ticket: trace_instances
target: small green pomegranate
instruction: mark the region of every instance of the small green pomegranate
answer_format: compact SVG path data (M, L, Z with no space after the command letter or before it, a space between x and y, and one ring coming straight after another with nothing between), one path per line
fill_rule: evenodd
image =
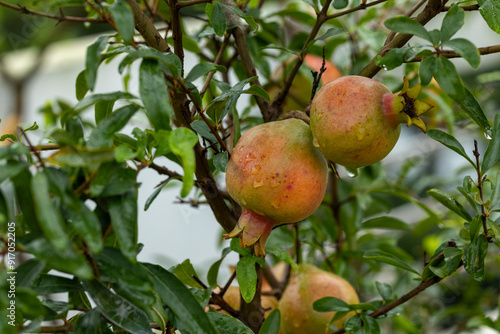
M312 143L312 135L309 126L301 120L293 119L282 120L256 126L244 133L233 150L228 166L226 176L227 189L232 198L242 207L242 212L237 225L232 232L225 235L226 238L240 237L240 241L243 247L253 247L257 256L265 256L264 246L273 227L278 224L289 223L295 223L308 217L316 210L321 203L327 187L328 171L327 161Z
M418 116L432 107L427 103L415 100L421 91L421 85L410 87L405 77L404 86L401 92L393 94L388 88L376 80L359 76L345 76L327 83L319 90L312 101L310 112L310 124L314 139L314 143L325 156L330 160L346 167L355 168L371 165L381 160L388 155L395 145L400 135L401 123L414 124L425 132L425 124Z
M341 299L348 304L356 304L360 302L358 296L351 284L341 277L332 273L322 270L310 264L300 264L296 272L292 273L292 276L279 302L279 309L281 313L281 329L280 333L289 334L302 334L306 333L317 334L327 333L327 326L334 316L336 312L318 312L313 309L313 304L316 300L329 296ZM350 313L332 323L339 328L342 328L345 322L354 313Z

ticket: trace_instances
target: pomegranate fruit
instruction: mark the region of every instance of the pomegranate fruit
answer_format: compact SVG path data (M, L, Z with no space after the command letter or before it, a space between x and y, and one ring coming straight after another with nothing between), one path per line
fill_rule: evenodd
M282 105L283 112L295 110L304 110L310 101L313 84L311 74L307 75L303 72L299 71L296 75L293 81L288 94L285 99ZM266 86L266 89L272 101L277 96L282 87L286 77L285 72L286 67L290 66L296 59L296 57L291 57L276 69L272 74L269 82ZM321 82L324 86L326 83L342 76L342 74L334 64L329 61L325 61L326 70L321 77ZM315 55L308 54L304 58L305 65L311 70L319 72L323 62L323 58Z
M327 161L312 143L312 136L309 126L301 120L293 119L267 123L256 126L244 133L233 150L228 166L226 176L226 183L229 194L242 208L242 213L234 230L224 235L226 239L239 236L242 247L253 247L256 256L265 256L264 246L273 227L278 224L289 223L295 223L306 218L314 212L321 203L326 190L328 174Z
M359 76L344 76L328 83L319 90L312 101L310 112L310 124L314 139L314 144L331 161L350 168L356 168L373 164L383 159L393 149L400 135L401 123L414 124L425 132L425 125L419 116L432 107L427 103L415 100L421 91L421 85L417 85L410 88L406 78L401 92L393 94L386 86L375 80Z
M300 264L296 272L293 272L290 280L282 295L278 307L281 313L281 329L280 333L289 334L296 334L311 333L318 334L327 332L327 326L334 316L336 312L318 312L313 309L313 303L318 299L329 296L339 298L349 304L355 304L359 303L359 299L355 290L346 280L339 276L329 272L324 271L310 264ZM343 327L346 320L354 314L350 313L332 323L339 328Z
M229 306L236 310L240 310L240 302L241 300L239 287L235 286L230 286L224 295L223 299L226 301ZM267 295L261 295L261 307L265 310L264 317L266 318L272 311L278 307L278 301L275 296ZM218 311L224 313L226 311Z

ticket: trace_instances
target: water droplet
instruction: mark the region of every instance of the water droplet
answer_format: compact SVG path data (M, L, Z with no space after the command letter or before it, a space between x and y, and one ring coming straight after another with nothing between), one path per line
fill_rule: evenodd
M250 175L255 175L259 173L257 172L259 172L261 168L260 165L256 164L254 166L253 164L251 171L250 170Z
M383 70L388 71L387 67L384 63L382 66Z
M239 149L239 151L242 151L244 149L244 145L241 145Z
M279 208L279 204L276 202L272 202L271 204L273 208L278 209Z
M271 180L270 184L271 188L275 188L278 187L279 184L276 178L273 177Z
M245 207L247 204L247 202L243 199L240 200L241 204L240 202L241 206Z
M347 174L349 177L353 178L357 176L358 176L358 169L352 168L346 168Z
M264 182L261 180L259 181L255 180L253 184L253 187L256 188L263 186Z
M318 139L314 137L313 140L313 145L318 148L319 146L320 148L320 145Z
M357 138L358 140L362 140L364 138L365 134L365 129L361 127L359 128L358 129L357 134Z
M492 138L488 133L484 133L484 135L487 140L491 140Z

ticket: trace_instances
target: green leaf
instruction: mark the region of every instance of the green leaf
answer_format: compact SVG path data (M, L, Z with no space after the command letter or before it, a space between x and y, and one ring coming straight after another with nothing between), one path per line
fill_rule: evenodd
M88 89L92 91L94 90L97 75L97 71L100 64L100 57L101 53L106 47L110 36L100 36L96 41L87 48L85 77Z
M139 58L143 58L156 59L160 64L167 74L173 77L178 77L181 72L182 64L178 56L173 53L164 53L157 50L153 48L143 46L137 50L131 51L122 61L119 65L118 69L121 74L125 68Z
M111 146L114 135L126 125L131 117L132 117L139 108L140 107L134 104L130 104L118 109L112 114L108 117L102 120L92 131L87 142L87 146L90 148L97 148Z
M176 265L174 271L175 275L179 278L180 281L189 286L202 289L204 287L199 283L192 277L198 277L194 268L189 259L186 259L185 261L180 264Z
M0 183L1 183L7 179L13 178L14 177L30 167L30 163L25 162L21 161L8 161L6 164L1 166L0 171Z
M387 28L395 32L403 33L408 34L414 35L422 38L432 43L432 38L428 31L417 21L406 16L396 16L385 21L384 24Z
M350 311L352 310L352 309L349 304L348 304L344 301L336 297L324 297L314 301L313 305L313 309L318 312Z
M476 165L475 164L466 153L465 150L459 141L455 137L440 130L436 129L431 129L426 133L429 137L439 142L460 155L470 162L475 169Z
M481 170L483 174L488 172L500 159L500 114L497 113L495 116L494 123L492 139L490 141L484 155L481 167Z
M215 32L219 36L223 36L225 32L227 23L226 18L223 7L222 7L221 3L217 2L207 3L206 8L205 6L205 11L209 19L209 21Z
M20 209L23 214L23 221L25 221L29 227L31 233L38 235L44 234L43 233L38 220L37 215L35 212L35 206L32 194L30 190L31 188L32 176L28 169L24 169L23 171L11 179L14 184L15 193Z
M207 280L210 287L214 287L218 285L217 283L217 279L219 271L220 266L225 257L230 253L231 249L227 247L222 250L222 254L220 259L211 265L207 274Z
M114 105L116 101L112 100L111 101L107 100L96 102L94 107L95 113L95 120L96 124L98 124L104 119L112 114Z
M478 68L481 59L479 51L475 45L467 39L461 38L457 38L445 42L441 45L447 46L454 50L458 54L464 58L474 69Z
M494 186L493 191L490 198L491 200L492 205L491 205L490 209L492 209L496 207L500 204L500 170L496 175L496 181Z
M500 34L500 9L496 0L478 0L479 7L479 11L490 28L498 34Z
M45 262L37 259L31 259L22 263L16 267L15 271L17 272L17 276L16 285L19 287L29 287L42 272L45 267Z
M129 93L118 91L115 92L98 94L95 94L87 96L77 103L73 108L76 113L83 110L90 106L95 104L99 102L110 101L114 102L120 99L135 99L136 97Z
M156 130L163 129L171 130L170 123L170 119L173 115L173 108L170 102L169 94L163 72L157 60L145 58L142 62L140 68L139 89L141 98L143 102L149 120L151 124Z
M436 189L431 189L426 192L433 197L446 207L460 216L468 221L472 221L472 218L462 205L457 201L450 195L442 190Z
M465 88L465 92L463 96L454 97L454 99L476 124L479 125L488 136L492 136L492 127L484 113L481 107L470 91Z
M485 234L481 234L468 245L465 251L464 262L464 267L467 272L472 276L472 278L478 281L483 281L485 272L484 263L488 248L488 241L484 235Z
M289 253L278 246L269 247L269 246L265 248L267 254L270 254L276 257L279 261L283 261L291 266L293 270L297 270L297 264Z
M132 263L116 248L107 247L95 258L101 271L101 275L107 277L111 283L115 283L114 288L117 293L133 301L137 301L141 304L150 307L154 304L155 300L153 292L153 284L143 266L138 263Z
M258 334L279 334L280 329L281 315L279 309L275 309L268 315L261 327Z
M363 330L363 321L361 320L361 316L362 315L358 314L350 318L345 322L344 327L347 333L354 334L365 334Z
M398 67L406 61L406 55L409 50L411 50L410 47L402 47L400 48L396 48L392 49L388 52L382 57L378 56L376 57L375 62L377 66L384 67L384 69L390 70L394 69Z
M49 294L66 292L73 291L84 291L83 287L77 280L71 279L65 277L53 275L43 274L37 280L34 284L33 288L36 293L40 295L45 295Z
M242 296L246 303L250 303L254 297L256 292L257 278L256 267L255 269L256 261L256 257L251 255L241 257L237 264L236 269L236 274L238 278L238 283L240 287L240 291Z
M110 161L114 159L114 150L110 148L104 149L89 149L85 147L79 147L79 149L75 149L70 147L64 147L48 158L49 162L60 166L77 167L83 167L88 168L91 170L97 170L102 163Z
M36 211L40 225L47 239L59 250L63 251L69 247L70 243L66 233L62 216L59 210L56 206L51 197L49 187L49 182L45 172L39 172L32 177L31 187Z
M37 239L29 243L23 245L26 250L34 255L38 259L46 262L48 266L59 271L72 274L84 279L91 279L93 275L92 269L84 256L72 247L69 247L62 251L56 249L47 241L43 238L37 238Z
M362 224L362 228L366 229L375 228L383 228L401 230L406 230L410 229L410 226L404 222L396 218L390 217L377 217L379 218L374 218L366 221Z
M431 81L433 77L435 72L435 68L437 60L436 56L432 55L430 56L424 57L420 65L419 72L421 83L423 86L427 86Z
M134 15L129 5L124 1L119 0L114 2L114 4L109 7L110 11L119 33L126 44L130 44L132 40L134 33Z
M217 139L210 129L206 122L202 120L195 120L190 124L191 128L204 138L209 140L212 142L217 142Z
M258 96L265 99L265 100L270 102L270 98L267 92L260 86L256 85L252 85L250 88L245 91L246 94L250 94L256 96Z
M230 11L246 21L247 24L251 27L253 32L255 32L258 30L258 26L255 21L253 16L245 14L242 10L235 6L231 6L224 4L226 3L221 2L222 6L224 6L225 9Z
M76 97L78 101L82 100L85 96L86 94L89 90L86 79L86 70L82 70L78 75L76 80L75 87Z
M108 203L109 213L114 231L117 236L118 245L123 254L130 262L136 262L137 236L138 231L137 220L137 189L132 189L120 196L110 197L108 199Z
M185 197L188 195L194 184L195 163L196 164L193 148L198 142L198 136L192 131L186 128L183 127L177 128L170 134L169 143L173 153L181 159L184 171L183 184L181 191L181 197Z
M194 81L200 77L205 75L210 72L215 71L226 72L226 68L223 66L214 64L212 63L204 62L195 65L188 74L185 79L185 81L189 82L193 82Z
M377 320L365 313L361 313L361 317L363 324L363 333L370 334L380 334L380 328L378 323Z
M448 41L464 24L464 18L465 14L463 9L459 7L457 3L454 3L447 12L442 22L441 31L441 40L444 42Z
M208 317L215 326L219 334L253 334L253 332L239 320L229 315L216 312L207 312Z
M108 289L100 282L96 280L93 280L84 282L85 288L98 307L103 316L115 325L123 329L132 333L141 334L152 333L147 316L143 311L138 308L126 299L120 296L115 294Z
M334 0L333 3L333 7L336 9L342 9L348 6L349 0Z
M91 309L90 311L86 312L81 316L77 320L75 325L72 331L72 334L86 334L90 333L101 334L112 334L113 332L109 329L109 325L105 319L97 309Z
M381 296L384 300L388 300L391 299L393 291L392 287L390 284L386 283L381 283L377 281L375 283L377 291L378 291Z
M434 66L434 76L436 80L442 89L449 95L455 99L461 99L465 94L465 88L461 78L452 62L444 57L440 57L436 59Z
M137 152L131 149L129 146L125 145L120 145L116 147L115 154L115 160L118 162L123 162L134 159L137 156Z
M153 281L155 290L161 297L163 301L169 308L184 324L192 333L196 333L217 334L217 331L204 310L192 294L175 275L166 270L160 266L147 263L143 263L150 276Z
M157 197L159 194L172 178L168 178L165 183L162 184L162 185L155 189L155 191L150 195L146 201L144 209L144 211L146 211L148 210L150 206Z
M213 161L214 165L219 172L225 173L227 169L228 163L229 161L228 152L222 152L215 155Z
M389 264L396 267L409 271L416 274L420 276L420 274L414 269L401 260L397 258L391 254L385 252L379 251L369 251L364 254L363 258L385 263Z

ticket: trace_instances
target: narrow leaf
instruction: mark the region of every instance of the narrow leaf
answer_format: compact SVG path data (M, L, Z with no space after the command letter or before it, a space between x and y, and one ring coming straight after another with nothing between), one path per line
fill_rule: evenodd
M100 56L102 51L106 48L109 36L100 36L96 41L87 48L85 77L88 89L94 91L97 74L97 70L100 64Z
M252 330L251 330L244 324L239 320L229 315L216 312L207 312L208 317L214 325L217 330L218 334L253 334Z
M472 220L472 218L462 205L457 201L450 195L442 190L436 189L431 189L426 192L433 197L446 207L460 216L468 221Z
M185 79L185 81L189 82L193 82L194 81L200 77L212 71L219 71L224 72L226 71L225 67L211 63L205 62L203 62L195 65L188 74Z
M130 44L134 34L134 15L130 7L126 1L122 1L118 0L111 6L109 8L115 23L118 31L126 44Z
M388 253L380 251L370 251L365 253L366 254L362 257L364 258L380 262L386 263L391 265L411 272L416 274L420 276L420 274L414 269L401 260Z
M87 84L86 77L86 70L83 70L78 74L75 85L75 89L76 97L78 101L82 100L85 96L89 89Z
M485 272L484 263L488 248L488 241L484 235L485 234L481 234L467 246L465 253L464 262L464 267L467 272L472 276L472 278L478 281L483 281Z
M462 98L465 94L465 88L461 78L452 62L444 57L440 57L436 59L434 66L434 76L436 80L442 89L449 95L455 99Z
M424 39L431 42L432 38L426 29L417 21L406 16L396 16L385 21L384 24L387 28L395 32L397 32L415 35Z
M431 129L426 133L429 137L439 142L460 155L470 162L475 169L476 165L475 164L466 153L465 150L459 141L455 137L440 130L436 129Z
M313 305L313 309L318 312L323 312L350 311L353 309L344 301L336 297L324 297L314 301Z
M279 334L280 329L281 315L279 309L275 309L268 315L261 327L258 334Z
M459 7L457 3L454 3L451 7L447 12L442 22L441 29L441 38L443 42L448 41L464 24L464 18L465 14L463 9Z
M99 308L99 310L105 318L115 325L131 333L142 334L152 333L149 323L147 315L141 310L124 298L115 294L108 289L100 282L96 280L84 282L85 288Z
M173 153L178 156L179 156L182 162L184 172L183 181L183 185L181 191L181 197L185 197L188 195L194 184L194 177L195 165L196 163L193 148L198 141L198 136L192 131L183 127L181 128L177 128L170 134L169 143Z
M108 117L101 121L92 131L89 137L87 144L88 148L97 148L111 146L114 135L126 125L131 117L132 117L139 108L137 105L131 104L118 109L112 114Z
M225 257L230 253L231 249L228 247L223 249L221 258L217 261L211 265L207 274L207 279L209 286L213 287L217 286L217 279L219 271L220 266Z
M214 165L219 172L225 173L227 169L229 159L228 154L228 152L222 152L215 155L213 161Z
M108 204L109 212L114 232L116 233L119 247L123 254L130 262L136 262L137 235L138 231L137 220L137 189L133 189L120 196L108 197Z
M481 59L479 51L475 45L467 39L461 38L456 38L443 43L443 46L447 46L454 50L458 54L464 58L474 69L478 68Z
M251 255L249 256L243 256L238 262L236 268L236 274L238 278L238 282L240 287L240 291L243 298L249 304L255 296L257 280L257 275L255 267L256 263L256 257Z
M366 229L375 228L383 228L401 230L406 230L410 229L410 226L404 222L396 218L390 217L377 217L379 218L374 218L366 221L362 224L362 228Z
M204 310L191 293L178 279L175 275L166 270L160 266L146 263L143 264L153 281L155 289L161 297L163 301L171 310L184 324L193 333L217 334L217 331Z
M147 116L152 126L157 130L163 129L170 130L170 119L173 115L173 108L170 102L169 94L163 72L157 60L147 58L142 61L139 72L139 89L142 102L143 101Z

